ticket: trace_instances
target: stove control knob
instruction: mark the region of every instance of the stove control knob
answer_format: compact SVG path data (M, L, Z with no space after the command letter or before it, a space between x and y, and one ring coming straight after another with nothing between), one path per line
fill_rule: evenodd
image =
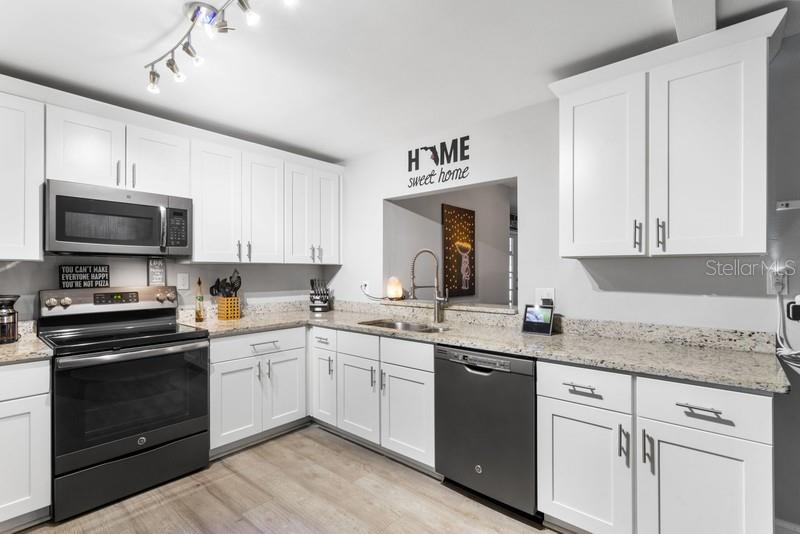
M172 292L168 292L170 293L167 293L166 297L168 301L173 302L176 300L176 294Z
M67 308L65 307L69 307L72 303L72 299L69 297L63 297L60 301L61 306Z
M157 293L155 297L158 302L163 303L165 299L164 295L160 293Z
M58 301L55 297L51 297L45 300L45 305L48 309L52 309L58 305Z

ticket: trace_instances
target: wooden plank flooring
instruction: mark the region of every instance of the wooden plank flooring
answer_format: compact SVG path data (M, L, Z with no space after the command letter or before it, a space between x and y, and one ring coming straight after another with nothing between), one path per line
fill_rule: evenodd
M538 525L521 522L448 488L431 478L314 426L312 426L242 451L215 462L208 469L57 525L47 524L36 527L28 532L87 533L307 533L516 533L553 532Z

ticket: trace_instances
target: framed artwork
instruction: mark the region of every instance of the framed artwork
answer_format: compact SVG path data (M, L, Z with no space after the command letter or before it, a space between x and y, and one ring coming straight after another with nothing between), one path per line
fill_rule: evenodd
M475 231L475 211L442 203L443 268L444 278L444 288L448 290L451 297L470 296L475 295L476 287L476 269L475 256L476 252Z

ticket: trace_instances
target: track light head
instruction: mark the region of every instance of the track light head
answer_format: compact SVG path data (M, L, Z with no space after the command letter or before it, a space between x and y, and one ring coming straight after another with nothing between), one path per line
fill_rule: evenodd
M156 70L155 72L154 66L151 66L151 70L149 72L148 78L149 82L147 86L147 90L151 93L156 94L160 94L159 82L160 76Z
M198 54L191 42L191 34L182 46L183 51L190 57L192 61L195 66L199 66L203 64L204 58Z
M236 29L236 28L230 26L227 21L225 17L225 10L222 10L216 22L215 27L216 33L225 34Z
M260 21L260 16L257 12L253 10L250 4L249 0L237 0L238 5L244 13L246 18L246 22L248 26L253 26L257 25Z
M174 80L177 82L181 82L185 81L186 77L184 73L180 69L175 60L173 51L172 55L166 62L166 66L173 74Z

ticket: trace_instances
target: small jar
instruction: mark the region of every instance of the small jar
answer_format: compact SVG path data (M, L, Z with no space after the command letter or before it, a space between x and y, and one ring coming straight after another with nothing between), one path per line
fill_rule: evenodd
M20 295L0 295L0 344L11 343L18 341L18 313L13 307Z

